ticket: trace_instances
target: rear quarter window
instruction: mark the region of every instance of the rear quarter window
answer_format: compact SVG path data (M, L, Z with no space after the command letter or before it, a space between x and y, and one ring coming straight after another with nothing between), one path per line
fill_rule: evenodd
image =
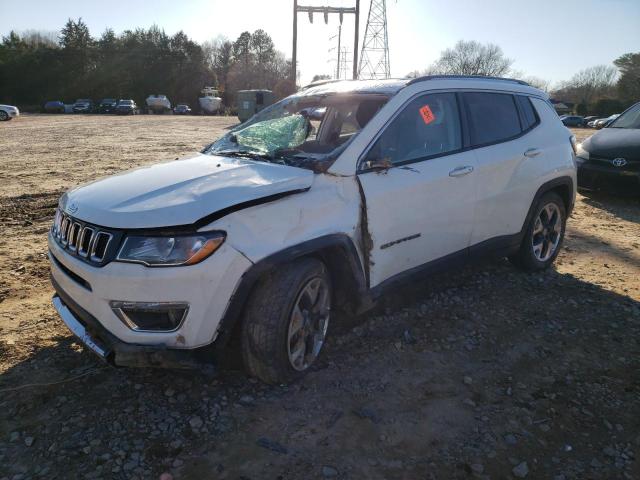
M471 145L478 146L501 142L507 140L520 134L522 130L518 111L513 95L500 93L468 92L463 94L470 135Z
M522 126L523 130L528 130L534 127L539 121L536 113L533 107L529 98L525 96L520 95L516 95L515 97L517 105L520 110L523 125Z

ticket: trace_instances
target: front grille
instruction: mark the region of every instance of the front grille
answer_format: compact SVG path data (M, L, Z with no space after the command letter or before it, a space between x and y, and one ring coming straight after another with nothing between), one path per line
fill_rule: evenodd
M104 265L114 258L122 236L120 232L96 226L76 219L57 209L51 231L52 236L58 244L70 254L88 263L98 266Z
M620 167L614 165L613 162L614 158L622 158L620 157L612 157L610 158L602 156L596 155L591 155L589 159L592 162L597 165L612 171L613 172L628 171L635 172L640 171L640 160L625 158L626 164Z

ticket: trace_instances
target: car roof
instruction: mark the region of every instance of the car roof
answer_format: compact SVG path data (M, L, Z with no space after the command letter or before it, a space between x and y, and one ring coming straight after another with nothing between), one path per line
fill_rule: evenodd
M365 80L325 80L312 83L302 88L295 96L308 96L344 93L382 94L391 96L407 86L424 82L425 90L429 87L440 88L463 88L507 90L532 94L548 98L547 94L531 86L526 82L520 80L500 77L472 76L456 75L430 75L417 78Z

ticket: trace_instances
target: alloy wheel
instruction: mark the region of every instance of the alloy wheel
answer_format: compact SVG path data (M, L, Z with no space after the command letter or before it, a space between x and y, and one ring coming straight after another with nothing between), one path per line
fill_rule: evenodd
M291 365L295 370L302 371L308 368L318 356L325 339L329 321L331 300L329 285L323 277L314 277L305 284L298 295L290 316L287 340L288 357Z
M548 203L539 212L535 222L532 234L532 245L533 253L536 259L541 262L545 262L551 258L555 253L560 242L562 231L562 214L558 206L554 203Z

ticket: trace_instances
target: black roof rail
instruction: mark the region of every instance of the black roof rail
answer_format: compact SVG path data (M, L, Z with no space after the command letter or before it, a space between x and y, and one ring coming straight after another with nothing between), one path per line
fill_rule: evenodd
M500 77L489 76L475 75L425 75L427 76L418 77L413 79L407 83L407 86L420 82L424 81L446 79L479 79L504 81L509 82L516 83L521 85L530 86L530 84L522 80Z
M306 85L300 88L300 90L304 90L309 88L327 84L335 83L345 81L345 79L323 79L321 80L317 80Z

